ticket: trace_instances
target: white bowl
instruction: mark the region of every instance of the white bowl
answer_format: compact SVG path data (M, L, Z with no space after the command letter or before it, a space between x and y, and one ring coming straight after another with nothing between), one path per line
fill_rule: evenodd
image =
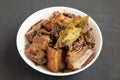
M62 73L55 73L51 72L43 67L41 66L37 66L28 58L26 56L24 52L25 46L27 42L25 37L25 33L30 29L30 27L41 19L49 18L54 11L58 11L62 12L66 11L64 12L69 12L76 15L86 16L88 14L86 14L79 10L73 8L65 7L49 7L51 8L46 8L38 11L29 16L22 24L18 32L16 40L17 44L17 46L19 53L22 58L29 66L38 71L48 75L59 76L65 76L70 75L81 72L82 71L86 69L92 65L98 57L102 48L102 43L103 43L102 39L102 35L100 30L98 26L94 20L90 17L89 19L89 23L92 25L95 39L96 43L95 41L96 45L95 47L96 51L96 55L92 61L84 67L81 69L74 71Z

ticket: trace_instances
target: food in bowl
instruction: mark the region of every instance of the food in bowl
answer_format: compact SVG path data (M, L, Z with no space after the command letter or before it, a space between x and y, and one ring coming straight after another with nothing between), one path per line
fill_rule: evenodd
M31 27L26 33L25 36L29 43L27 45L26 43L25 51L25 55L37 65L35 66L39 66L44 65L52 72L56 72L55 73L59 72L63 72L67 70L77 70L82 68L85 66L95 57L96 53L95 48L94 50L95 45L95 41L93 31L92 33L93 29L91 26L88 21L89 20L89 16L87 16L81 17L80 15L76 15L72 14L72 13L55 11L49 18L50 19L42 19Z

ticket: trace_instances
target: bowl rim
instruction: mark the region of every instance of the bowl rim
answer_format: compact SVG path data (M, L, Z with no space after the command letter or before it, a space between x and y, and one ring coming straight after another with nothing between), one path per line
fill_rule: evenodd
M42 9L39 10L35 12L26 18L22 24L21 25L17 33L16 40L17 48L20 56L21 56L25 63L26 63L32 68L37 71L48 75L57 76L67 76L75 74L83 71L84 70L85 70L93 64L96 60L100 54L101 50L102 50L103 40L101 31L99 27L95 21L90 17L91 20L98 30L99 36L100 34L100 39L101 43L100 44L100 48L99 48L97 53L93 60L88 64L84 67L78 70L67 73L47 73L38 69L38 68L33 65L29 64L26 60L21 54L21 50L20 52L19 47L18 43L20 43L18 41L20 33L21 28L22 26L25 22L25 21L29 20L27 19L40 11L47 9L58 8L62 8L68 10L66 9L71 9L71 10L79 12L83 14L88 15L80 10L74 8L62 6L56 6L54 7L50 7Z

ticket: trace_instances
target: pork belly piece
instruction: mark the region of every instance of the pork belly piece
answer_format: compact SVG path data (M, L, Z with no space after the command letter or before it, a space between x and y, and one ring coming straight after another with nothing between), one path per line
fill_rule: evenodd
M46 29L50 30L51 28L64 26L65 27L70 23L73 21L73 17L63 15L63 14L57 11L55 12L54 12L52 17L47 21L46 21L44 25Z
M40 36L36 35L33 40L33 42L30 46L30 47L25 50L25 53L28 58L29 58L38 65L40 65L46 63L46 55L45 51L47 50L48 45L50 41L50 40L49 36L44 35Z
M27 49L25 52L26 56L34 62L35 62L36 65L40 65L46 63L46 53L40 49L36 47L34 47Z
M39 35L41 36L37 35L33 38L33 44L30 45L32 45L37 44L35 45L40 45L39 48L43 49L47 50L46 49L48 45L50 41L51 43L51 41L48 35ZM41 47L40 48L40 46L41 46Z
M56 23L64 19L64 16L61 14L57 14L59 15L56 15L45 23L44 25L46 29L50 30L52 28L50 27L55 27Z
M37 33L37 30L40 30L41 26L44 22L44 20L41 20L35 24L29 29L25 35L25 36L30 43L32 42L34 37Z
M50 71L54 72L58 72L64 69L65 67L63 54L61 49L55 50L54 48L48 47L47 54L47 66Z
M80 50L76 51L68 52L67 55L66 60L68 68L70 68L72 70L77 70L81 68L82 68L83 64L85 64L86 61L94 54L95 54L94 50L90 49L87 47L83 47L83 49L79 51Z

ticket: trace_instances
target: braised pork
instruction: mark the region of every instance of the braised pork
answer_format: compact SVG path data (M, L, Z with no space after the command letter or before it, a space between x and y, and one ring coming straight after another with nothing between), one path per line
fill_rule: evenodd
M35 24L26 32L25 36L30 43L32 42L34 37L37 33L38 30L40 30L41 26L44 22L44 20L41 20Z
M94 50L90 49L87 47L82 47L84 48L76 51L68 52L67 55L66 60L68 68L70 68L72 70L76 70L82 68L83 64L85 64L86 61L94 54Z
M42 64L46 63L46 55L45 51L47 50L48 45L50 41L50 40L49 36L45 35L40 36L36 35L33 39L33 43L31 44L29 48L27 48L27 50L25 52L26 55L37 64L39 65Z
M58 72L64 69L65 67L64 63L64 59L63 54L61 49L56 50L50 47L48 47L47 54L47 61L48 59L47 65L50 71L54 72Z

